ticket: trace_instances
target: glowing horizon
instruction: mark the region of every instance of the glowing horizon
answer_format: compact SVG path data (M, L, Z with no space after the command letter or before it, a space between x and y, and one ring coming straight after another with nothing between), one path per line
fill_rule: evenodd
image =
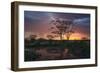
M75 33L71 35L69 39L70 40L84 40L84 37L86 41L86 39L89 40L90 38L83 34L77 33ZM39 38L37 35L37 39L41 38L45 39L49 39L46 37L46 33L43 37L43 33L41 37L40 35ZM60 40L60 37L54 37L56 38L51 38L54 40ZM66 36L67 35L63 35L63 40L68 40ZM33 34L31 34L28 36L24 38L31 38L29 37Z

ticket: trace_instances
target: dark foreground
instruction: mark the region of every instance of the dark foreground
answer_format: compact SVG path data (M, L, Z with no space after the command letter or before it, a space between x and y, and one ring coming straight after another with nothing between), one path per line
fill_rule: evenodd
M90 58L90 41L88 40L79 40L81 41L77 40L64 41L66 40L62 41L56 40L34 40L32 41L25 41L24 57L24 61L40 61L53 60L57 60L72 59L83 59Z

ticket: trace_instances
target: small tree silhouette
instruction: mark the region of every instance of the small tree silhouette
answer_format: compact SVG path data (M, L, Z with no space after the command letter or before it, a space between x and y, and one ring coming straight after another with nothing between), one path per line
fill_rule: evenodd
M35 40L37 37L37 35L30 35L30 39L33 40Z
M57 18L58 19L52 20L50 24L54 24L55 26L56 27L51 27L51 29L55 29L55 30L51 32L58 35L59 35L61 41L62 39L63 41L63 36L67 33L66 37L67 35L67 40L69 40L70 36L72 33L72 27L73 25L72 20L65 20Z
M82 40L88 40L90 39L86 37L82 37Z
M47 37L50 41L51 40L54 38L52 35L47 35Z

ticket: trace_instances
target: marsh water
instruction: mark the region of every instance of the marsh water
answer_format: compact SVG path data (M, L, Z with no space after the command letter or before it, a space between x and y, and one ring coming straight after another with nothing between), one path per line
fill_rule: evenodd
M47 42L49 41L44 41L40 42L39 40L40 43L36 43L36 41L34 42L27 43L25 42L24 57L24 61L39 61L52 60L56 60L71 59L83 59L90 58L90 41L88 40L84 40L86 41L63 41L63 43L62 43L55 41Z

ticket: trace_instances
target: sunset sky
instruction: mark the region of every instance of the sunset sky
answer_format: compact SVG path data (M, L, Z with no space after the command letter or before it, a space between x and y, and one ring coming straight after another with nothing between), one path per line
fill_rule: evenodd
M73 29L74 33L70 36L70 40L80 40L85 37L86 38L88 38L89 40L90 36L90 14L86 14L72 13L65 13L51 12L47 12L31 11L24 11L24 24L25 38L29 38L30 35L37 35L37 38L43 38L47 39L47 37L45 36L50 35L54 35L52 32L51 34L52 30L50 28L55 25L49 23L51 22L51 21L57 18L60 18L65 20L69 19L67 20L73 20ZM54 39L59 40L59 37L55 37ZM66 40L66 33L64 36L64 40Z

